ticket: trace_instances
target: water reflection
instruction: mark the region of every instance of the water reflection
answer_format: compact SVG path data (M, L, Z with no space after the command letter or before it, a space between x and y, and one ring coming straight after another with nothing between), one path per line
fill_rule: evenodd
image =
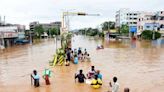
M158 91L159 92L163 92L164 80L164 51L163 46L164 40L162 39L155 41L143 41L145 40L140 41L136 40L136 41L126 39L124 40L104 39L96 37L79 36L75 36L72 40L72 47L75 48L82 47L82 49L87 48L87 49L91 56L91 62L81 62L77 65L72 64L68 67L64 66L57 66L52 69L55 73L51 80L51 85L46 87L44 81L45 80L41 79L41 87L36 89L30 86L30 80L29 75L33 69L37 69L40 75L42 75L42 72L45 67L48 67L48 60L52 59L55 51L56 46L54 40L44 40L33 45L22 45L8 48L0 54L0 92L22 92L22 88L24 92L66 92L64 91L71 92L106 92L110 86L108 84L112 77L116 75L119 79L120 87L120 92L122 92L124 87L130 87L133 92L154 92ZM84 85L86 84L81 85L75 82L73 76L74 78L74 73L78 71L79 69L83 69L85 74L88 71L91 65L95 65L96 69L100 69L103 76L103 85L101 89L95 90L90 87L90 85ZM105 49L101 50L96 50L96 46L100 44L104 44ZM155 90L157 91L153 91L153 88L159 88ZM60 45L58 43L58 48Z

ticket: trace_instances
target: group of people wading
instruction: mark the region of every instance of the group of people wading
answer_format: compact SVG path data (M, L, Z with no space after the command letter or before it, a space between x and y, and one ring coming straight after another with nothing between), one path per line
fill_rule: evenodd
M35 70L33 70L33 74L31 74L31 83L32 85L32 80L34 80L33 84L35 87L39 87L40 86L40 82L38 81L40 81L40 77L37 71ZM43 72L43 76L42 76L45 81L46 85L50 85L50 80L49 79L51 75L51 72L53 72L49 69L45 69Z
M85 80L87 84L87 80L88 79L91 80L88 84L92 85L93 88L97 88L96 89L101 87L102 83L102 75L101 75L99 70L96 71L94 66L91 66L91 70L87 73L87 79L84 74L83 75L83 70L79 70L79 74L75 74L75 81L77 77L78 78L78 82L81 83L85 83Z
M75 72L75 83L77 78L78 80L78 82L81 83L85 83L90 85L95 89L97 89L101 87L103 83L102 81L103 77L102 79L102 73L101 75L100 70L95 70L95 66L91 66L91 68L87 74L86 75L85 77L85 73L84 75L83 70L79 70L79 72L77 75ZM83 53L81 49L81 48L76 49L72 50L71 48L67 48L65 49L66 57L66 61L65 65L68 66L69 66L71 61L75 64L78 64L78 60L79 61L83 62L87 60L88 61L90 61L90 58L88 53L86 49L85 48ZM117 77L113 77L113 83L109 82L109 86L111 90L107 92L120 92L118 91L119 89L119 83L117 81ZM34 70L32 75L31 73L31 84L33 79L34 80L33 84L35 87L39 87L40 85L39 81L40 79L40 78L36 70ZM43 72L43 79L45 80L45 84L48 85L50 85L50 81L49 79L51 75L51 72L53 72L49 69L45 69ZM125 87L124 92L130 92L130 89Z
M78 64L79 61L83 61L82 62L86 61L90 61L90 57L89 54L85 48L83 53L81 49L79 46L78 50L76 49L72 50L71 48L67 48L65 49L66 57L66 64L64 65L69 66L71 61L72 62L75 64Z

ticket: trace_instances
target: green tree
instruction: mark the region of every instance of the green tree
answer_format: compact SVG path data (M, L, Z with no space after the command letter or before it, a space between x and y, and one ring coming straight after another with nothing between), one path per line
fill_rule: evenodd
M60 30L59 29L55 27L56 28L50 28L47 32L47 33L49 36L52 35L50 36L55 35L60 35Z
M80 34L85 35L86 29L80 29L79 32Z
M38 38L39 36L41 39L41 36L44 32L44 30L42 26L43 25L39 25L35 27L34 30L34 31Z
M57 35L58 33L58 32L57 28L54 28L50 29L51 36L52 35Z
M141 35L142 39L148 40L152 40L153 36L153 31L148 30L144 30L146 31L143 31ZM157 32L155 32L155 39L157 39L161 37L161 33Z
M115 29L115 22L111 21L105 21L105 22L101 24L102 30L104 30Z
M90 36L94 36L99 34L99 30L97 29L92 29L90 32Z
M122 34L127 35L128 35L129 31L129 26L126 24L124 24L122 25L120 30Z

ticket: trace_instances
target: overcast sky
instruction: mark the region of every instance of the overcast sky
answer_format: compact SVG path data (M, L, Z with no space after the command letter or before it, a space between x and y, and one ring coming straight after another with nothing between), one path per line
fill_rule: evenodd
M103 21L108 20L115 20L115 12L121 8L130 8L131 10L142 11L155 11L164 10L164 0L0 0L0 15L2 16L6 15L6 22L9 23L14 23L23 24L27 26L28 29L28 24L33 21L38 21L42 23L46 23L56 21L61 21L61 13L64 11L69 10L73 12L79 12L77 11L84 12L94 14L99 14L102 16L86 16L80 17L74 16L70 18L70 22L71 28L72 29L87 27L98 27Z

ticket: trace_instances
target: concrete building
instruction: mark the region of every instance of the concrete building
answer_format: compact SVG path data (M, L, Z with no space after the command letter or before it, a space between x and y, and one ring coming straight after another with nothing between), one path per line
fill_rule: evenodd
M160 31L164 31L164 11L160 11L156 12L141 12L139 15L137 24L138 28L138 33L140 33L144 30L151 30Z
M10 25L4 25L2 26L1 24L0 29L0 46L3 47L1 46L5 47L8 47L14 45L15 40L18 39L22 39L26 36L24 36L25 26L23 25L14 24L12 25L8 26Z
M34 31L34 28L39 25L39 22L37 21L33 22L32 21L29 25L30 30L33 31Z
M137 11L132 11L129 9L120 9L120 10L116 12L116 17L115 15L116 19L116 27L120 27L124 24L127 24L130 28L132 26L133 27L137 27L137 21L139 12Z
M142 31L145 30L154 30L163 31L164 29L164 11L151 12L139 11L132 11L129 9L120 9L120 10L116 12L116 27L120 28L123 24L127 24L129 27L129 31L134 33L141 34Z

